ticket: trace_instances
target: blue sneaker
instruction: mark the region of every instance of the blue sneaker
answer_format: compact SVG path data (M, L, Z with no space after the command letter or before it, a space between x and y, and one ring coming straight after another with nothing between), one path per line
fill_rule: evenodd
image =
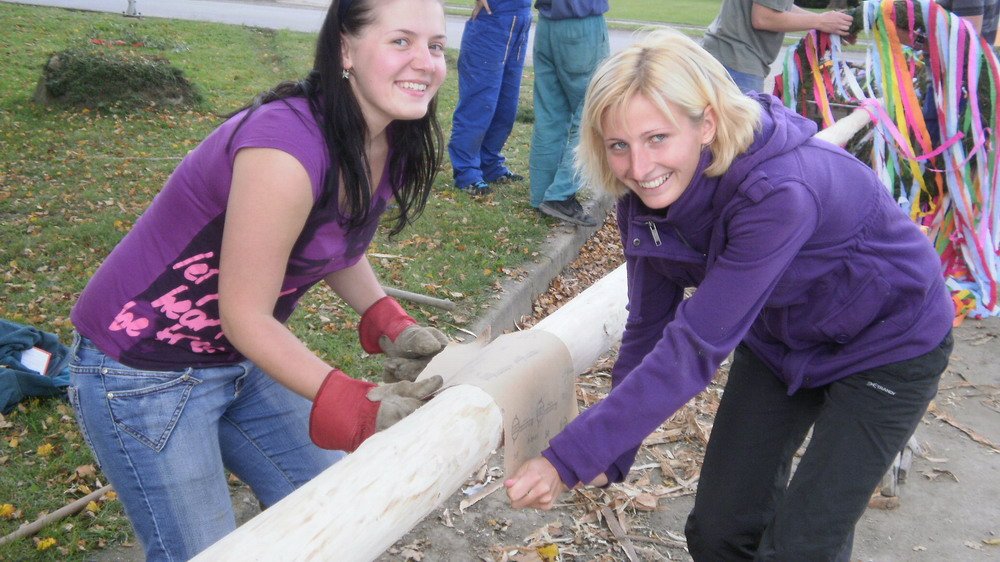
M483 180L480 180L468 186L456 186L459 190L468 194L474 197L480 197L489 195L493 193L493 189L488 183Z
M509 171L495 179L489 181L488 183L493 184L502 185L524 181L524 176L516 174Z

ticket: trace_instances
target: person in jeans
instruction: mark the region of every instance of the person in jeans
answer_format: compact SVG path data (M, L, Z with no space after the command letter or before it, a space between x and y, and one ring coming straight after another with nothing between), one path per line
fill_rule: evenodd
M512 130L516 115L532 17L529 0L476 0L471 16L464 27L457 66L459 94L448 147L456 188L475 197L491 194L494 186L524 180L523 176L513 173L507 166L502 150Z
M580 114L587 85L596 67L609 53L608 31L604 15L608 9L608 0L536 0L539 18L534 41L533 60L535 74L534 89L534 110L535 120L530 151L530 204L542 213L575 225L594 226L599 222L584 210L576 196L581 186L574 169L574 151L577 145Z
M934 395L952 349L951 327L954 311L935 251L918 226L907 218L871 169L839 147L814 138L815 124L787 109L774 96L741 94L722 65L692 40L677 32L655 31L599 67L588 89L581 126L580 158L583 177L617 197L617 215L628 272L629 311L608 397L579 415L551 440L542 455L526 462L505 482L513 507L550 508L561 491L586 483L598 485L624 480L644 438L710 383L721 363L735 351L707 448L693 508L686 525L687 545L694 560L850 560L854 527L887 468L919 422ZM792 475L793 458L811 427L812 438ZM686 300L685 289L698 287Z
M762 92L765 80L770 71L770 66L778 56L786 32L806 31L814 29L827 33L847 36L852 20L851 16L837 11L815 13L796 6L792 0L724 0L718 15L708 28L703 39L703 47L723 64L742 92Z
M77 331L69 393L81 430L105 475L117 491L148 561L187 560L236 528L225 469L247 483L264 506L270 506L359 446L366 438L412 412L441 382L439 377L426 384L397 379L415 377L412 367L444 347L444 334L416 324L381 288L364 253L391 198L397 208L396 233L423 210L441 157L441 137L434 113L436 94L445 77L445 18L440 0L342 0L331 5L318 39L313 69L303 81L283 83L225 121L184 158L150 206L90 280L70 314ZM379 385L349 377L310 350L284 324L305 292L322 280L362 317L358 329L362 347L369 353L385 352L390 356L394 383Z

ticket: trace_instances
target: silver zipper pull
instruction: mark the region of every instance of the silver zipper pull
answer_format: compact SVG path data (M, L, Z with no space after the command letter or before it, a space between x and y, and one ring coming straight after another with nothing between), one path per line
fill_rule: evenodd
M658 247L661 246L661 240L658 231L654 222L652 221L647 221L646 223L651 233L654 243L654 245Z

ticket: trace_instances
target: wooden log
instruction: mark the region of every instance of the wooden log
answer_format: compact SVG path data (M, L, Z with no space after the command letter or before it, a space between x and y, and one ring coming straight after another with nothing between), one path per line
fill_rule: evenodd
M534 326L531 330L543 330L556 336L565 344L571 355L575 374L583 373L593 365L601 355L605 353L621 339L626 317L627 291L626 268L622 265L604 277Z
M199 555L195 560L212 561L332 560L361 561L375 558L452 494L499 444L502 420L499 408L488 394L472 385L460 385L446 390L401 422L369 439L356 451L251 520Z
M837 121L831 126L816 133L815 137L826 141L841 147L845 146L853 136L871 121L871 116L865 109L859 108L854 110L851 114Z
M502 421L499 407L487 393L469 384L449 388L396 425L370 438L356 451L194 558L199 561L298 560L366 561L374 559L454 493L500 443ZM627 295L625 267L621 266L534 327L555 334L568 348L576 374L583 372L620 339L624 326Z

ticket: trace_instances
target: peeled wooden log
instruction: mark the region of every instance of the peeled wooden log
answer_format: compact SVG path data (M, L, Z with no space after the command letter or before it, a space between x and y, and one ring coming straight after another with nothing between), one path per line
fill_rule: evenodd
M534 326L531 330L543 330L556 336L565 344L571 355L574 373L579 374L587 370L606 352L621 339L627 313L627 283L625 266L622 265L595 283L590 287Z
M816 133L815 137L826 141L841 147L845 147L846 145L855 134L871 122L871 116L864 108L858 108L845 117L837 121L831 126Z
M472 385L460 385L447 389L398 424L370 438L356 451L200 554L195 561L299 560L365 561L374 559L454 493L500 443L502 422L500 408L486 392ZM575 374L582 373L619 340L625 323L627 296L625 266L621 266L532 328L554 334L569 350Z
M251 520L199 555L196 560L212 561L281 560L369 560L375 558L454 492L500 443L501 412L489 395L476 386L462 385L447 389L402 422L371 437L356 451Z

